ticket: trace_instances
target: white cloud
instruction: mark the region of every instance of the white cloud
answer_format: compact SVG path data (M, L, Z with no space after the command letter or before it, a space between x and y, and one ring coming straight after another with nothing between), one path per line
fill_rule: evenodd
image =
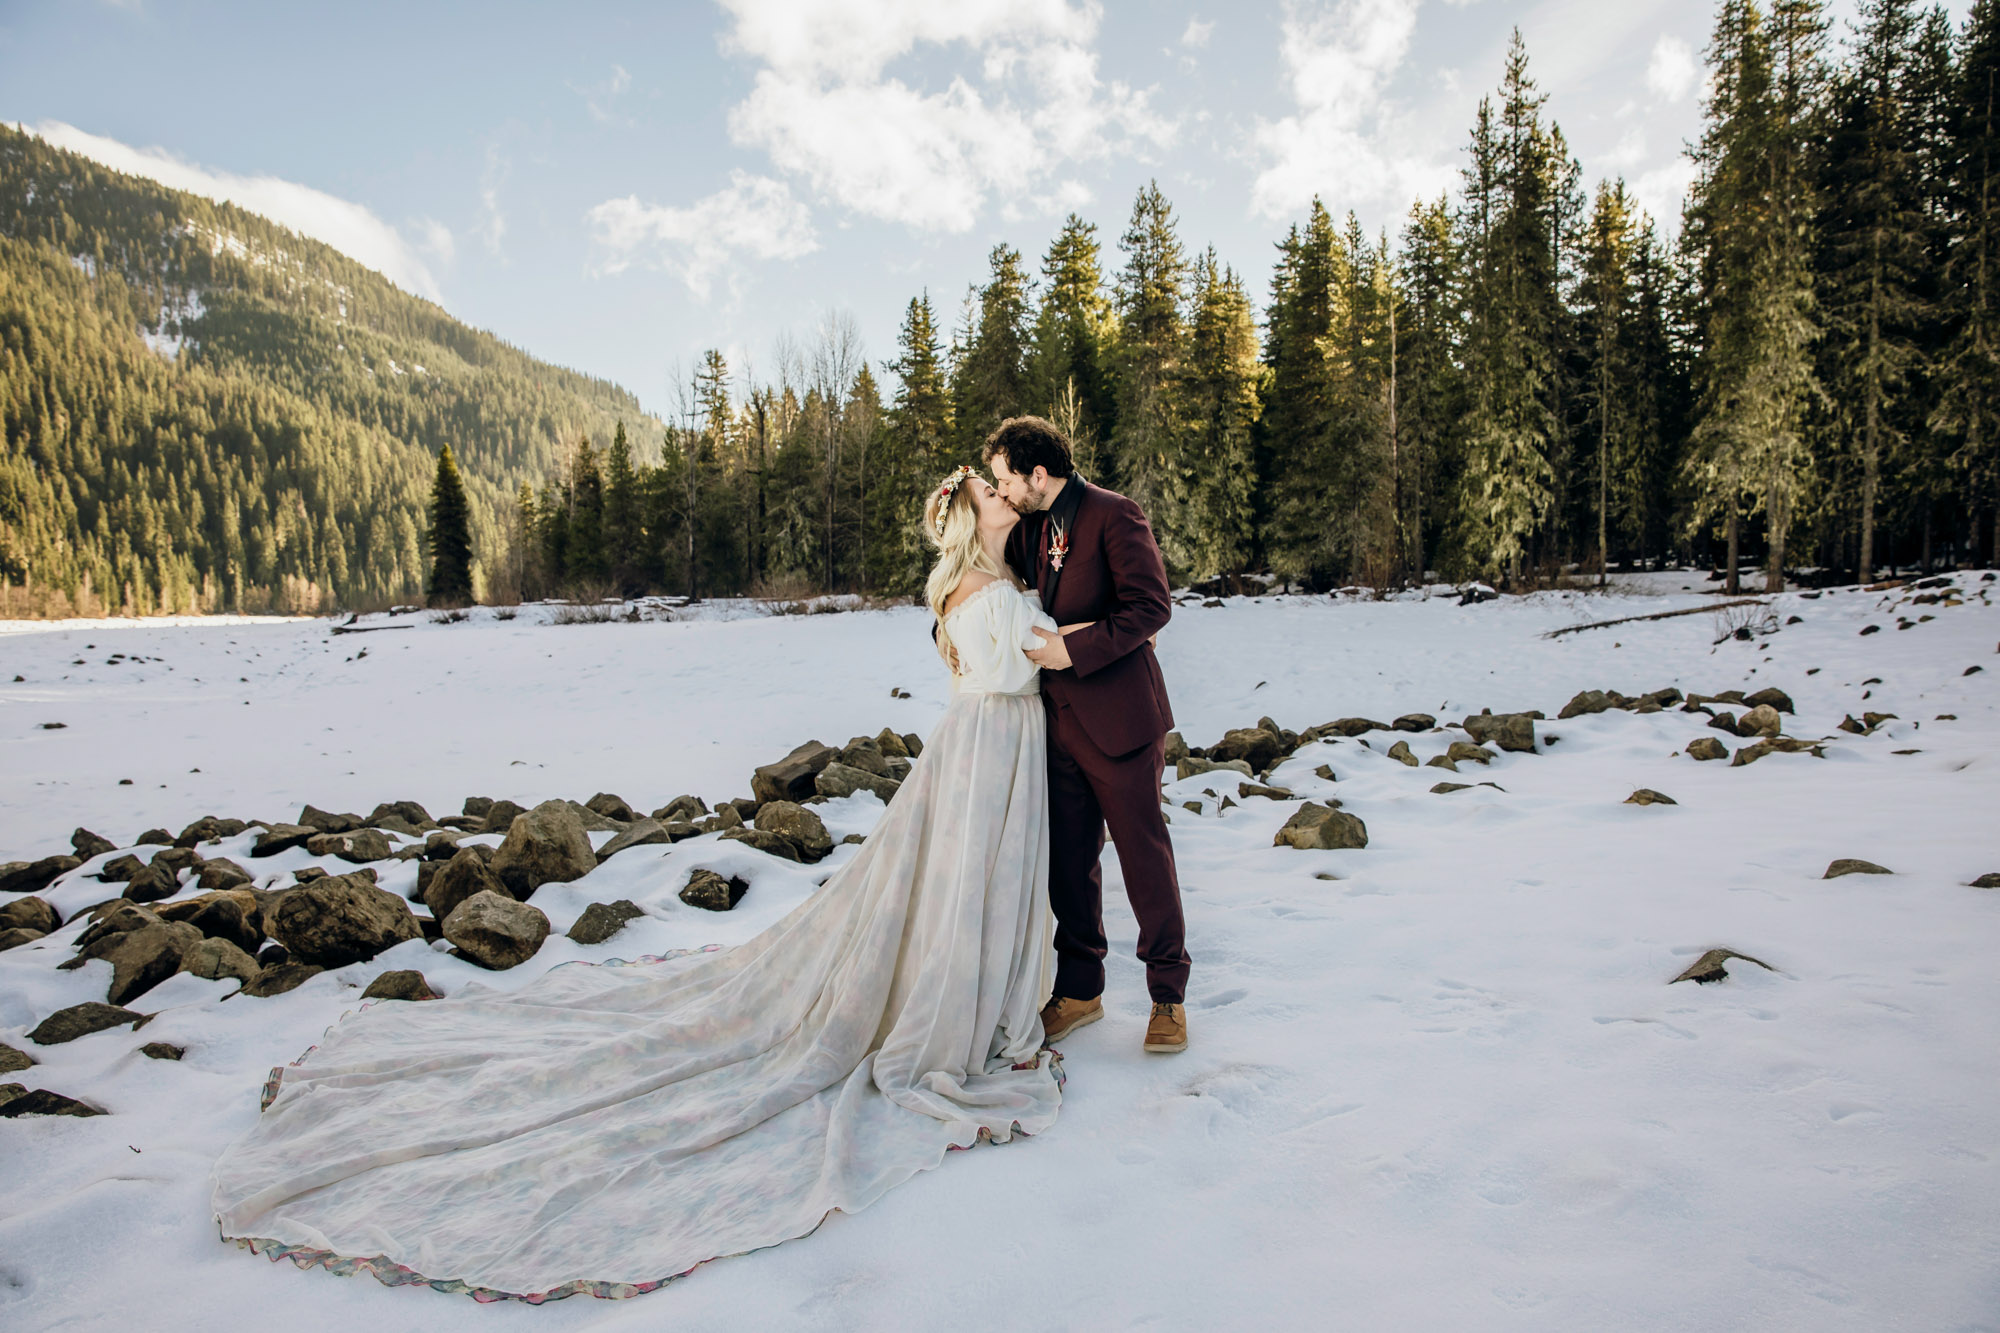
M696 296L707 300L717 276L727 271L738 252L759 259L795 259L819 248L807 207L793 197L786 183L736 170L727 187L683 208L644 204L635 196L604 201L587 214L606 256L597 271L612 275L640 262L678 275Z
M1094 44L1101 13L1096 5L1059 0L975 0L943 5L927 0L721 0L736 20L725 45L759 64L750 95L730 113L731 134L739 144L764 150L777 170L803 178L820 196L857 213L927 230L961 232L973 227L989 195L1000 194L1012 210L1031 212L1056 202L1043 189L1069 163L1103 156L1140 141L1163 146L1173 140L1174 124L1149 110L1145 93L1099 79ZM922 48L927 69L943 69L947 52L958 55L964 67L935 90L889 74L890 66Z
M478 232L490 256L500 257L507 228L506 219L499 206L499 189L511 173L511 162L495 144L488 144L485 165L482 172L480 193L482 217Z
M1662 233L1677 231L1680 225L1683 204L1695 181L1696 171L1695 164L1683 154L1652 170L1642 173L1629 187L1630 194L1659 226Z
M608 76L600 82L581 88L571 85L572 89L584 99L587 110L593 119L601 123L610 123L614 118L615 103L618 96L631 86L631 76L623 66L614 63Z
M1663 34L1654 45L1646 73L1648 90L1670 102L1683 100L1694 88L1697 80L1697 68L1692 50L1686 42Z
M1207 46L1215 25L1214 21L1204 21L1191 16L1180 38L1181 45L1191 48L1202 48Z
M1381 203L1399 209L1410 198L1431 196L1453 180L1451 168L1437 164L1431 151L1396 151L1395 109L1386 98L1387 86L1408 53L1419 0L1343 0L1329 7L1287 0L1279 53L1297 113L1272 121L1258 121L1253 142L1266 163L1252 187L1252 210L1274 219L1292 214L1316 194L1353 202Z
M55 121L43 121L31 131L56 147L83 155L117 171L149 178L169 187L232 203L337 249L408 290L438 300L439 286L420 252L420 245L437 246L436 223L424 224L425 239L415 245L366 207L301 184L270 176L242 176L200 167L157 147L138 148ZM449 259L449 247L439 258Z

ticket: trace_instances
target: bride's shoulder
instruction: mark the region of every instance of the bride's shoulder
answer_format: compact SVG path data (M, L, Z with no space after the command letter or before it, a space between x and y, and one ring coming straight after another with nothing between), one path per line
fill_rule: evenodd
M948 616L970 601L974 596L996 586L1012 586L992 574L977 570L969 570L945 601L944 614Z

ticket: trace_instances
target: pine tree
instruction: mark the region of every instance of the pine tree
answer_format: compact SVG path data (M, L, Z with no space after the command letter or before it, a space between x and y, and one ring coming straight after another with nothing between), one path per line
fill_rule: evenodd
M1940 394L1930 422L1951 444L1950 462L1966 480L1968 517L1976 521L1982 508L1987 524L1986 563L2000 566L2000 2L1976 0L1964 29L1958 73L1957 110L1950 135L1950 240L1945 267L1945 334L1938 379Z
M1335 409L1332 370L1325 348L1332 333L1337 239L1330 216L1316 197L1311 203L1303 230L1295 224L1280 243L1267 306L1264 354L1267 388L1253 455L1253 474L1260 478L1254 513L1266 561L1285 577L1335 578L1330 559L1315 559L1310 553L1319 542L1325 503L1320 488L1331 449Z
M1177 232L1172 207L1153 181L1139 191L1120 247L1126 258L1116 285L1116 306L1120 320L1116 423L1110 451L1115 483L1151 514L1164 503L1168 469L1180 428L1172 387L1179 373L1185 338L1184 308L1188 263Z
M955 368L952 386L953 420L959 434L958 449L961 456L976 456L986 436L1005 419L1030 410L1026 357L1028 324L1030 315L1028 281L1019 252L1003 244L994 247L989 256L989 280L978 290L976 319Z
M1457 363L1463 328L1458 256L1448 199L1441 197L1432 203L1413 205L1403 232L1397 274L1402 312L1396 352L1398 390L1396 435L1402 480L1398 505L1402 577L1422 579L1431 562L1438 502L1455 480L1454 429L1461 414L1462 383Z
M1259 392L1263 375L1249 295L1234 272L1219 265L1212 247L1195 263L1190 323L1176 415L1185 423L1168 489L1173 524L1162 536L1170 567L1191 573L1235 578L1247 569L1254 537L1252 435L1260 410Z
M880 562L872 579L874 586L910 590L920 585L927 552L920 528L921 508L930 485L945 472L951 427L950 400L934 311L926 293L910 301L898 338L898 356L886 366L899 379L885 421L878 492L886 501L877 507L880 533L872 545Z
M569 469L569 524L565 563L569 586L567 590L572 596L596 597L602 595L611 579L605 531L605 499L603 478L596 450L587 438L579 439Z
M644 591L645 538L639 476L634 466L624 422L618 422L604 465L604 538L611 581L622 596L636 596Z
M1609 560L1614 465L1628 478L1627 455L1633 435L1629 396L1635 369L1631 335L1635 241L1631 206L1622 181L1599 186L1587 231L1580 296L1585 349L1589 370L1584 397L1595 451L1596 558L1599 587L1605 586Z
M1044 292L1033 323L1027 370L1029 399L1035 410L1061 426L1072 440L1077 464L1086 476L1101 478L1099 455L1116 419L1110 363L1116 348L1116 316L1104 289L1096 227L1071 213L1047 251L1042 266Z
M447 444L439 452L430 510L429 543L431 574L428 587L428 603L434 607L461 607L473 601L472 554L467 497L451 447Z

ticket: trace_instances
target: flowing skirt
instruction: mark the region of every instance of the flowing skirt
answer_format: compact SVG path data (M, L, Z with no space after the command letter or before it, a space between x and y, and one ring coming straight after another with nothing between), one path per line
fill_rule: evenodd
M884 817L853 860L789 916L741 947L625 966L564 965L512 994L473 984L443 1002L378 1004L346 1017L305 1060L274 1075L275 1093L257 1124L225 1153L214 1172L214 1206L223 1234L261 1253L496 1299L637 1294L711 1259L810 1233L831 1210L857 1211L955 1148L1043 1131L1057 1116L1060 1072L1040 1044L1048 959L1045 715L1038 696L958 695Z

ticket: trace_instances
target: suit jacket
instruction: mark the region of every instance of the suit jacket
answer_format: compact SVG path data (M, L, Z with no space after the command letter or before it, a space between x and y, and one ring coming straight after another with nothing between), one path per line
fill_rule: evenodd
M1174 724L1164 681L1150 638L1169 622L1172 604L1161 552L1143 512L1132 500L1072 476L1053 508L1053 517L1067 521L1069 549L1059 572L1048 561L1051 511L1026 518L1010 536L1006 552L1009 564L1031 585L1043 591L1044 608L1060 625L1093 620L1091 627L1066 636L1072 668L1042 673L1041 688L1057 705L1073 708L1088 738L1108 756L1123 756L1159 740Z

